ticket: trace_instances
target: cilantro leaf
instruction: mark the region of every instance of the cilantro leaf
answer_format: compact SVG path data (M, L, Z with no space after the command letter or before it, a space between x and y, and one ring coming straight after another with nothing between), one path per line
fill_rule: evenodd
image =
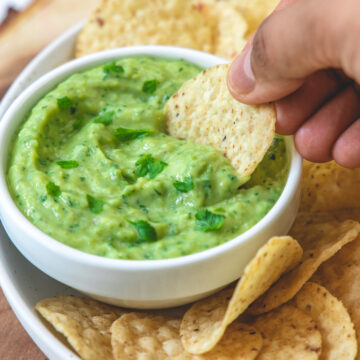
M157 234L155 228L153 227L147 222L143 220L138 220L140 221L135 221L131 222L135 227L138 233L139 237L139 242L152 242L157 240Z
M193 189L194 189L194 185L193 180L191 176L187 177L185 177L184 182L176 181L173 184L173 185L177 190L181 192L186 193Z
M57 99L57 104L60 110L67 110L71 108L73 104L73 100L71 99L67 96L60 98Z
M117 65L115 61L112 62L103 66L103 70L106 74L117 73L124 73L124 69L121 65Z
M143 84L142 91L145 93L149 94L153 94L156 90L158 85L158 81L156 80L148 80L150 81L145 81Z
M115 136L121 141L127 141L145 137L148 135L152 134L153 132L152 130L142 129L132 129L124 128L120 127L115 130Z
M196 213L195 217L196 221L196 225L195 229L198 230L206 232L208 231L217 230L221 228L223 226L225 218L223 215L216 214L211 212L206 209L201 209Z
M94 123L101 123L105 125L108 125L112 123L113 119L113 117L115 113L114 111L107 111L109 112L105 112L94 119Z
M60 167L64 169L68 169L77 168L79 165L77 161L73 160L68 160L70 161L58 161L57 163Z
M103 209L104 201L95 198L89 195L87 195L87 200L90 211L96 214L97 214L101 213Z
M161 173L167 164L167 163L164 162L160 160L154 160L149 166L149 175L150 179L154 179L157 175Z
M156 160L149 154L144 154L135 164L137 167L137 175L140 177L145 177L148 173L150 179L154 179L157 175L161 173L163 170L168 164L160 160Z
M228 176L228 178L232 181L237 181L238 180L237 176L234 175L229 173Z
M153 162L153 158L150 154L146 154L142 156L135 164L137 167L136 172L139 177L145 177L148 173L148 165L152 160Z
M83 118L79 118L75 120L73 124L73 129L76 130L80 128L84 119Z
M60 187L56 185L56 184L52 182L48 182L46 186L47 194L51 196L56 197L60 196L62 192L61 191Z

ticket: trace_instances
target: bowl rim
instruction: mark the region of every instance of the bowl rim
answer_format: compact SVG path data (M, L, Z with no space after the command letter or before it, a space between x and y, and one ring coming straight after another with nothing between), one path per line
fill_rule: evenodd
M28 220L16 205L7 186L6 175L9 145L5 148L6 160L4 154L0 158L0 207L14 223L16 227L20 227L25 231L42 246L53 252L57 252L62 256L81 264L111 269L134 271L157 271L162 269L179 267L217 257L251 240L254 235L271 224L272 220L277 218L298 187L300 182L302 166L302 160L295 147L292 137L286 137L286 149L288 154L289 170L285 185L280 196L272 208L258 223L242 234L222 244L200 252L180 257L154 260L135 260L113 259L87 253L64 244L43 232ZM72 60L56 68L45 74L28 86L7 109L0 122L0 150L4 147L4 140L11 129L11 121L24 103L34 98L33 105L50 90L46 90L41 96L37 95L52 81L56 80L56 84L52 88L72 74L101 64L119 58L127 56L148 55L157 57L182 59L203 66L205 62L228 63L228 61L214 55L195 50L171 46L145 45L120 48L103 51ZM13 129L10 139L14 137Z

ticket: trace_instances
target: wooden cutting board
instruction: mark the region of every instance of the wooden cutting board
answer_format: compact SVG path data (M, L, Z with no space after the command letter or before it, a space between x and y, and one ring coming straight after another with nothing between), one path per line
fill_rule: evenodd
M12 13L6 24L0 27L0 99L6 90L19 73L34 56L52 40L66 30L88 16L99 0L37 0L26 10L19 14ZM45 360L46 358L32 341L16 318L0 289L0 360Z

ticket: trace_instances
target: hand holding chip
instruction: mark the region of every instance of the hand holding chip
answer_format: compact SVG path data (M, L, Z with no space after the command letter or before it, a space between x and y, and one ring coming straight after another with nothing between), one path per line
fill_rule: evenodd
M314 2L310 0L283 0L273 14L264 22L245 48L243 52L234 62L229 72L228 85L234 97L243 103L254 104L276 100L277 120L277 131L282 134L295 134L296 146L303 157L314 162L321 162L333 159L345 167L360 167L360 50L358 34L359 23L357 14L360 10L359 0L343 0L340 5L338 0L321 0Z

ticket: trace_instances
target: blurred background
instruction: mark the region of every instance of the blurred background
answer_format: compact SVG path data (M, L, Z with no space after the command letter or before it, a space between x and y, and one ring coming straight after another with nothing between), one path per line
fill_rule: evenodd
M70 27L74 25L87 17L100 0L0 0L0 99L11 83L19 73L34 56L52 40Z
M9 18L18 12L23 10L27 7L28 7L31 2L33 2L33 0L2 0L0 3L0 23L2 23L7 17L9 14Z

